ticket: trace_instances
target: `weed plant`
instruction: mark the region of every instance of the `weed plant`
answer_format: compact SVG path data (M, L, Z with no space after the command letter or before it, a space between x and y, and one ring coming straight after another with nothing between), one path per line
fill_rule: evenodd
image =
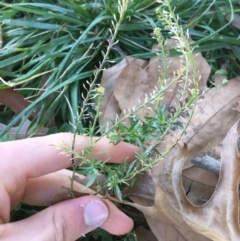
M158 152L156 147L160 142L164 140L164 136L173 128L176 121L184 112L188 111L189 119L186 125L181 127L183 134L193 114L198 94L198 78L194 65L193 48L189 43L189 37L180 25L178 17L174 12L168 0L164 1L159 1L163 7L158 7L157 12L160 20L169 30L169 32L179 44L176 50L182 54L185 65L176 73L174 78L170 81L167 79L166 73L162 75L166 77L159 80L159 86L148 97L147 94L144 101L138 106L126 111L124 118L113 121L112 126L101 133L97 132L100 136L97 140L92 138L88 148L82 153L77 153L72 150L72 158L76 157L84 162L80 165L73 165L74 172L79 171L83 171L91 177L87 185L89 187L100 174L105 174L106 179L104 183L99 184L96 193L103 193L110 192L122 201L121 191L125 185L131 185L134 181L137 175L151 168L162 158L169 152L171 148L164 153L160 153L154 160L152 157L152 152ZM141 154L137 154L137 160L130 164L118 165L108 165L89 158L92 152L92 146L104 136L108 136L111 142L115 144L121 141L125 141L137 145L141 148ZM86 131L90 137L94 137L97 120L99 116L99 112L101 96L105 90L101 87L95 88L95 84L101 69L100 67L96 72L93 81L89 86L88 94L84 100L84 106L91 105L92 98L97 99L96 104L96 114L93 121L90 126ZM166 90L170 88L173 84L180 81L182 82L182 87L179 96L179 104L174 114L167 117L164 104L160 108L159 104ZM115 43L116 34L128 7L129 1L122 1L119 7L119 18L117 23L114 28L109 46L104 59L100 66L101 67L108 57L109 51ZM156 27L154 33L161 49L159 56L164 61L168 54L164 47L164 40L160 28ZM149 103L153 106L152 110L153 116L147 117L142 122L137 113L141 108L145 108ZM190 90L190 95L187 102L182 106L180 103L185 103L186 94L189 90L189 85L194 82L194 88ZM189 66L193 66L193 80L189 79L188 72ZM84 117L85 108L82 108L77 123L81 122ZM63 151L70 152L69 147L65 146ZM149 140L156 140L154 145L149 144ZM77 124L75 127L74 137L77 133ZM128 125L124 122L128 119L130 122ZM74 138L72 147L76 143ZM167 65L164 71L167 72ZM72 189L74 188L72 180Z

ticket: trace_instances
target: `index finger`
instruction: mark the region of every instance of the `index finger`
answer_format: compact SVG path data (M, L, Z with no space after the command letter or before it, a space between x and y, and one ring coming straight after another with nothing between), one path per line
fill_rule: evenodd
M20 176L22 174L26 175L26 178L32 178L37 177L63 169L71 166L71 155L64 155L60 153L64 150L56 149L56 145L60 147L64 145L69 147L70 151L73 140L73 134L69 133L61 133L40 137L0 143L1 162L1 174L14 172L15 176L19 172ZM127 161L133 160L135 156L134 152L139 150L139 148L133 145L123 142L116 145L111 144L107 138L103 137L93 145L91 158L97 159L114 163L120 163L127 159ZM77 135L75 142L75 151L80 153L90 145L90 137Z

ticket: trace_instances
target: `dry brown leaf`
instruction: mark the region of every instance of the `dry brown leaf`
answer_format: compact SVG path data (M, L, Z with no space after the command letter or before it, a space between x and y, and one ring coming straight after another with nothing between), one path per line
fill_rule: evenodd
M182 137L182 141L188 145L189 153L183 169L183 181L186 192L192 184L196 189L191 188L191 191L189 195L190 200L196 204L200 202L203 199L209 198L218 180L218 176L208 171L193 166L191 160L197 156L201 157L207 154L218 159L220 158L219 146L229 129L239 118L239 114L233 110L237 105L237 103L240 99L240 94L239 90L240 86L240 78L234 78L236 79L229 80L227 84L216 87L208 90L199 101L192 119L186 131L187 135ZM165 138L165 142L159 145L159 150L161 151L171 147L179 137L181 131L175 131L172 135ZM151 171L151 175L156 178L161 175L166 160L161 160L158 166ZM199 182L199 189L203 195L199 196L198 202L195 198L196 194L193 193L193 190L197 190L196 186ZM205 185L207 191L203 192L202 185ZM194 200L190 199L193 194Z
M240 78L228 81L228 83L209 90L201 96L198 103L192 119L186 131L187 135L182 137L182 141L188 144L189 154L183 166L183 174L180 164L183 165L184 148L175 147L172 153L176 157L169 156L163 160L155 167L150 172L155 184L153 184L151 177L146 174L139 179L134 187L125 193L132 194L132 199L140 205L135 204L145 213L151 228L159 240L167 241L178 240L186 240L207 241L211 239L216 240L225 240L226 234L218 232L218 227L213 227L213 231L206 226L207 222L199 224L194 215L204 209L199 209L191 204L201 205L210 200L218 180L218 176L208 171L193 166L191 160L197 156L202 156L206 154L218 158L220 153L219 146L230 127L238 120L239 116L237 112L233 110L239 101ZM163 70L163 63L156 57L151 59L147 68L140 65L133 61L133 66L129 66L120 74L115 86L120 86L114 94L119 94L117 100L121 110L127 109L137 105L136 99L143 98L144 94L151 92L147 85L152 88L155 86L157 78L162 75L163 71L156 75L157 65ZM208 77L211 69L201 55L194 55L195 65L198 71L200 91L205 90ZM166 60L168 67L166 74L166 78L170 81L176 72L181 70L181 65L182 57L168 58ZM165 92L163 102L169 107L178 105L180 100L176 98L176 93L180 90L181 86L177 83L171 87L172 91ZM177 130L171 132L165 139L164 143L158 146L159 152L163 152L172 146L180 136L181 131ZM166 46L178 45L173 39L166 43ZM153 208L143 206L152 203L154 195L155 192L155 202ZM180 123L184 124L188 116L182 116ZM191 66L188 78L192 79ZM170 230L176 234L171 238ZM151 85L149 84L149 76L153 81ZM173 166L172 175L168 174ZM206 209L205 215L212 210ZM165 193L172 193L166 197ZM191 87L191 81L189 81L189 87ZM188 192L188 198L184 195ZM159 222L156 218L162 219ZM183 203L179 202L184 199ZM184 62L182 66L186 66ZM174 162L175 159L179 161Z
M146 70L146 67L148 63L147 61L139 59L135 59L129 56L128 56L121 61L121 62L114 66L104 71L101 81L101 85L105 90L102 100L100 110L101 114L99 119L101 124L101 129L105 130L107 126L112 126L110 120L115 120L117 116L121 118L125 115L129 108L139 105L139 100L145 99L145 95L144 93L148 94L153 88L151 83L148 79L148 74ZM140 111L138 115L143 116ZM141 93L141 96L138 94Z
M101 84L105 89L105 92L102 100L100 112L102 113L100 117L100 121L103 131L107 126L107 121L111 127L110 121L115 120L117 116L121 118L125 116L129 109L137 106L145 100L146 96L153 92L156 87L160 88L158 80L165 77L163 74L163 61L158 57L154 57L150 59L149 64L146 60L136 59L128 56L118 64L109 69L105 70L102 77ZM199 88L201 92L206 88L206 84L210 71L210 67L200 53L194 55L194 63L197 74ZM169 107L175 108L179 101L175 95L183 88L181 85L185 80L183 80L173 84L165 91L162 103L166 104ZM169 85L172 81L175 73L181 70L185 63L181 56L179 57L170 57L165 60L168 67L166 71L167 81ZM137 112L138 115L143 121L146 116L152 116L151 103ZM190 65L188 73L186 77L188 85L186 89L191 89L193 86L193 71ZM166 41L166 48L176 47L176 41L172 39ZM187 97L188 91L184 94L184 102ZM153 46L153 51L156 51L157 46Z
M235 13L233 18L233 22L232 20L231 25L240 30L240 15ZM226 16L226 20L229 21L230 21L231 17L231 14L227 14Z
M155 237L151 231L152 230L149 230L145 228L142 226L139 227L135 229L134 230L137 236L137 240L140 241L157 241L156 237Z
M151 228L151 229L157 238L158 241L167 241L165 240L172 241L186 241L186 240L179 232L174 226L168 224L163 221L154 219L155 218L148 217L148 223Z
M192 207L186 197L182 186L181 179L181 171L183 163L186 158L187 154L187 148L185 145L182 149L178 144L172 151L165 166L162 174L159 178L161 179L162 189L158 184L158 180L154 180L154 184L156 192L153 206L144 206L136 204L126 203L135 207L143 212L147 216L151 216L147 218L147 219L152 230L158 239L159 240L168 240L166 241L175 240L188 241L192 240L201 241L209 241L211 240L197 232L190 227L186 221L182 212L183 205L187 203L189 207ZM186 200L182 200L182 196L178 198L178 195L183 193ZM191 213L192 209L188 211ZM158 233L160 229L162 232ZM139 202L139 201L140 200L133 200ZM164 221L165 225L162 226ZM179 186L181 187L179 190Z
M0 103L6 106L12 110L15 114L18 114L22 112L30 103L21 95L17 92L12 89L8 88L10 89L1 89L0 92ZM6 134L13 136L18 132L17 136L16 134L16 139L21 139L26 138L26 134L31 124L31 121L37 113L35 112L28 118L31 120L26 120L19 130L18 126L10 128ZM41 136L46 135L47 131L48 133L48 128L43 127L37 131L34 136ZM4 130L7 126L1 123L0 124L0 132Z
M124 117L128 111L130 109L139 105L139 103L144 101L147 95L151 93L156 85L157 82L153 80L148 77L147 66L148 62L144 60L131 58L127 67L122 72L118 78L114 87L114 95L118 103L118 105L121 110L120 119ZM143 121L146 116L150 115L152 111L147 111L147 108L142 108L137 113L138 115Z
M1 89L0 92L0 103L11 109L16 115L21 113L25 108L29 106L30 102L26 100L23 96L16 91L10 88L6 88L8 89ZM17 136L16 134L16 139L21 139L26 138L26 135L28 131L29 133L29 128L31 124L31 121L36 117L38 113L38 109L29 116L29 120L26 120L24 124L23 124L19 130L18 126L10 128L8 132L6 134L13 136L18 132ZM47 127L56 126L55 122L54 115L49 121L46 127L43 127L37 131L34 135L35 136L41 136L46 135L49 129ZM6 125L0 123L0 132L4 130L6 126ZM46 81L47 76L46 74L43 78L42 83L43 85ZM49 101L50 101L52 97L53 96L49 97ZM20 123L18 121L17 125Z
M10 136L16 136L16 139L22 139L26 138L26 134L29 130L31 123L32 122L27 119L21 127L20 130L18 126L17 127L13 127L8 130L6 134ZM47 133L49 129L44 127L42 127L33 135L36 136L45 136ZM7 126L1 123L0 124L0 132L2 132L6 127ZM18 133L17 135L15 134Z
M108 69L103 71L103 73L101 81L101 86L105 89L100 108L101 111L99 119L101 126L102 130L106 129L107 125L108 120L115 120L117 114L118 117L121 113L121 111L119 107L115 97L113 93L114 91L114 87L118 78L122 71L123 70L127 67L128 63L131 59L127 57L128 58L125 58L120 62L112 67Z
M204 241L208 240L219 241L236 241L240 239L239 216L239 206L238 187L240 175L240 152L239 148L240 130L240 124L238 121L228 133L221 147L221 158L222 162L220 175L218 183L214 193L210 200L206 204L199 207L192 205L186 197L182 184L181 172L187 153L187 149L185 145L183 148L178 145L173 149L164 167L164 170L158 180L154 179L156 191L154 205L150 207L143 206L135 204L130 204L153 218L158 219L170 224L178 230L186 240ZM157 240L171 240L169 239L162 239L160 235ZM155 220L155 225L159 222ZM161 184L159 187L159 179Z
M1 89L0 92L0 103L6 106L11 109L14 113L18 114L29 105L29 103L28 101L24 99L24 97L12 89L8 88L10 89Z
M240 112L240 100L235 104L237 105L233 107L232 110L237 111L239 114Z
M211 156L218 159L220 155L219 150L220 149L215 146L219 146L231 126L239 119L239 114L232 109L237 106L237 104L240 99L240 94L239 90L240 86L240 77L229 80L227 84L207 90L209 91L206 94L202 96L202 98L197 105L196 110L190 124L187 129L187 135L183 139L184 142L187 143L189 150L189 155L185 164L184 165L184 170L192 166L191 160L197 156L202 156L207 153Z
M211 89L205 93L197 105L196 111L186 131L187 135L182 140L187 143L189 151L188 156L184 164L182 175L182 180L185 192L189 192L187 198L196 205L200 205L203 204L211 198L218 180L218 176L208 171L196 167L192 165L191 160L197 156L202 156L207 153L214 157L219 157L219 147L224 137L229 129L239 118L239 114L232 109L237 106L240 99L240 78L235 78L237 79L229 80L227 84ZM137 182L132 190L128 190L128 194L136 195L141 198L134 197L134 202L140 203L144 206L146 202L141 201L144 196L149 206L152 202L152 197L154 194L154 189L150 179L152 179L144 174ZM158 179L162 174L168 159L160 161L159 165L153 168L151 174L161 187L166 181ZM161 235L159 231L162 226L162 222L158 223L148 216L147 219L152 230L159 239L160 240L169 241L172 239L164 239L160 239ZM170 147L174 142L173 137L167 137L164 146L159 146L160 150ZM176 133L175 139L177 139L179 133Z

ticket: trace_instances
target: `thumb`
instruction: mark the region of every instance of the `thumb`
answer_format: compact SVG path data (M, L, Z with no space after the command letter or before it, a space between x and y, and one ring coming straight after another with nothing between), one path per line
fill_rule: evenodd
M78 198L62 202L48 208L26 219L17 222L0 225L0 239L7 241L15 241L17 235L17 240L22 241L28 240L39 241L47 240L50 241L73 241L98 227L101 227L112 234L119 235L125 234L131 230L133 226L132 220L119 210L109 201L104 201L98 197L94 196L86 196L84 197Z

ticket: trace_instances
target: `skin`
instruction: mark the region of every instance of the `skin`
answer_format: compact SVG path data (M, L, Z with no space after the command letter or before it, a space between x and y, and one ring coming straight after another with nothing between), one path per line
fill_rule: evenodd
M7 241L15 241L16 239L20 241L30 240L37 241L47 240L66 241L73 241L97 227L88 226L84 220L83 212L84 208L89 202L97 200L107 207L109 212L107 220L100 227L111 233L117 235L121 235L130 231L133 226L133 221L113 205L110 201L101 199L100 197L90 195L61 202L49 207L38 213L26 219L13 223L9 223L10 217L10 210L14 208L19 202L22 202L33 205L49 206L51 198L57 193L60 187L65 185L66 181L71 176L71 172L64 169L71 166L70 156L60 154L61 150L57 149L54 145L60 146L64 143L71 147L73 136L67 132L53 135L9 142L0 143L0 202L1 206L0 211L0 239ZM133 160L135 155L134 152L139 151L138 147L122 142L116 145L110 144L108 138L103 138L93 146L93 151L92 158L113 163L121 163L128 157L127 161ZM88 137L82 136L77 136L75 147L75 151L80 152L86 148L90 141Z

